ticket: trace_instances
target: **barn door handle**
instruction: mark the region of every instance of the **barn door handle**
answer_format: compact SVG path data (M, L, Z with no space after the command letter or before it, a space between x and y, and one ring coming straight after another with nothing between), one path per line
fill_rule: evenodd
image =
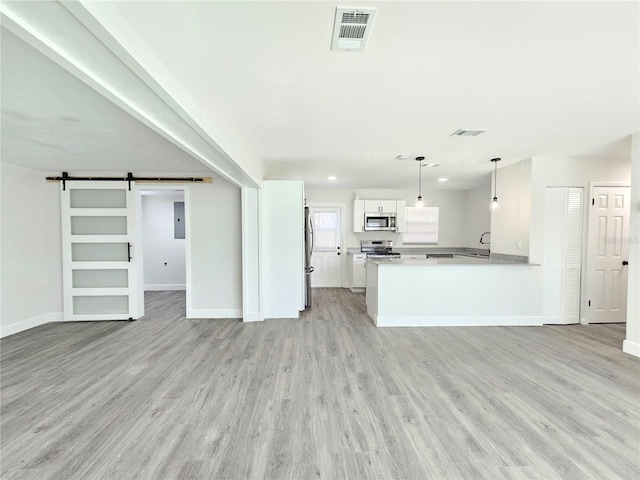
M627 266L628 264L628 260L627 262L626 260L622 262L623 267L624 266Z
M131 262L132 258L131 253L131 243L128 242L127 244L128 252L128 262Z

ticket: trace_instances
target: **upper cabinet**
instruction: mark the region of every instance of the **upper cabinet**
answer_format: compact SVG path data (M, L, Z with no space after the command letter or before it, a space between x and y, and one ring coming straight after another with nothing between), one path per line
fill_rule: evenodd
M364 221L365 205L363 200L354 200L353 219L353 232L356 233L360 232L364 232Z
M357 203L359 201L364 202L364 211L367 213L396 213L396 200L356 200Z
M396 232L404 232L406 227L405 213L406 201L402 200L354 200L353 217L353 233L364 232L365 213L396 213L396 223L397 227Z

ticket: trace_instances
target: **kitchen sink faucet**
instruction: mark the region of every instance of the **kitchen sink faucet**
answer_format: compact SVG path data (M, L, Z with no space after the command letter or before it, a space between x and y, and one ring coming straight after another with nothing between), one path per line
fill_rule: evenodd
M491 232L483 232L481 236L479 242L481 244L486 245L490 245L491 242L485 242L484 240L484 236L487 235L491 235ZM489 251L490 253L490 250Z

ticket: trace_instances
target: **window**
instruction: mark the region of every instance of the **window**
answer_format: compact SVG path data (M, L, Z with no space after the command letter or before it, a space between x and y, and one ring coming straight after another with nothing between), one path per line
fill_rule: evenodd
M438 240L438 217L439 207L425 207L421 208L413 207L406 207L406 233L403 234L403 244L437 244Z
M326 209L315 208L312 213L313 217L314 251L335 251L339 245L340 239L340 232L338 222L338 212L333 209L333 211Z

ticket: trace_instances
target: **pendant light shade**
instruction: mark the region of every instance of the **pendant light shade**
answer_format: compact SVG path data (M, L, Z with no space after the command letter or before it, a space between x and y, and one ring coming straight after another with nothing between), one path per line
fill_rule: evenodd
M490 204L490 208L493 212L499 208L499 204L497 196L497 163L502 159L500 158L494 158L490 161L494 163L494 194Z
M415 160L419 162L419 191L417 199L415 203L415 207L419 208L423 208L424 207L424 203L423 198L421 194L422 172L422 161L423 161L425 157L421 156L417 156Z

